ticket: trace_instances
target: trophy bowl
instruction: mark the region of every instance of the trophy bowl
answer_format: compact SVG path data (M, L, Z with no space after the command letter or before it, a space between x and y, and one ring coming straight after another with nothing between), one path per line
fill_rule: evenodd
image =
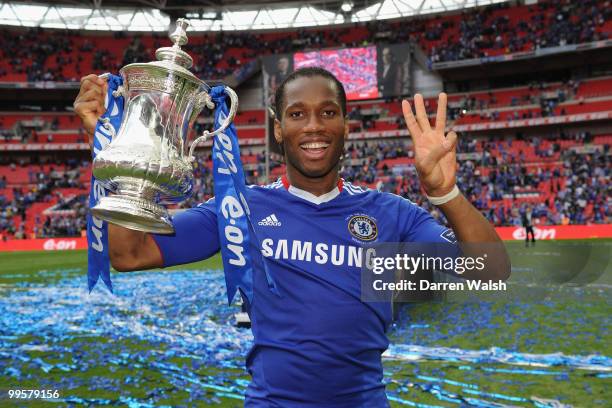
M131 229L154 233L173 233L174 229L168 212L164 205L183 201L191 195L194 186L193 167L193 150L199 142L222 132L231 124L238 107L238 99L232 88L224 87L231 101L230 111L223 124L212 133L207 132L193 141L191 148L187 153L187 139L189 130L204 107L215 108L209 93L210 87L190 72L194 60L180 47L187 43L186 29L190 23L184 19L178 19L175 30L169 35L175 45L158 49L156 55L158 61L128 64L119 71L124 83L113 94L124 98L124 112L119 129L113 136L111 141L94 159L92 168L93 174L100 184L112 193L107 196L103 196L91 210L94 217Z

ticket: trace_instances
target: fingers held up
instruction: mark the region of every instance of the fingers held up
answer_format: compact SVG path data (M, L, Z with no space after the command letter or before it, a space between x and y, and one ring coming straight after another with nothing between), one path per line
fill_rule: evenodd
M420 94L415 94L414 99L414 103L416 114L416 119L419 125L422 132L428 132L431 128L426 110L423 96Z
M423 135L433 130L443 138L446 127L447 94L442 92L438 96L437 114L435 120L435 126L432 130L426 110L422 94L415 94L414 99L414 104L416 115L413 111L410 103L407 99L402 101L402 111L411 136L415 142ZM454 145L453 142L449 147Z
M414 139L420 137L422 132L418 123L412 111L411 104L406 100L402 100L402 109L405 120L411 136Z
M437 112L435 121L435 130L438 132L444 132L446 125L447 101L447 94L443 92L439 94L438 101Z

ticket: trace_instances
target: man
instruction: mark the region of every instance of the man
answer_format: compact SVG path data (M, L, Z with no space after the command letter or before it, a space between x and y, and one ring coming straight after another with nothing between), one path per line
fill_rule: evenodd
M402 82L403 76L402 67L395 60L393 53L389 47L385 47L382 51L382 66L379 70L379 88L381 96L385 98L393 96L398 96L402 94Z
M289 57L283 56L278 59L277 63L276 70L270 77L270 89L273 93L289 74L289 69L290 65L289 61Z
M246 407L371 408L388 407L384 387L381 354L389 346L385 332L391 320L391 312L360 301L360 267L354 259L360 247L367 242L406 241L447 242L449 230L436 223L427 212L399 196L363 189L339 178L340 160L348 133L346 97L342 84L328 71L318 68L305 68L291 73L276 91L275 139L283 146L287 175L270 185L249 187L249 207L254 221L267 220L257 227L262 247L250 246L254 267L252 302L246 306L252 322L254 345L247 357L247 366L252 378L246 396ZM416 119L407 101L402 105L415 146L416 164L423 187L433 201L448 200L438 207L445 214L459 240L465 242L498 242L499 238L489 223L455 188L455 147L457 136L453 131L445 137L446 95L440 94L437 123L431 129L420 94L415 97ZM126 271L174 265L205 259L218 252L217 216L213 200L176 215L173 220L177 232L170 236L152 235L109 225L110 261L116 270ZM80 93L75 102L75 108L89 132L93 130L103 102L106 85L95 76L83 77ZM279 294L270 291L262 266L265 261ZM506 279L509 271L501 270L486 279ZM475 275L468 278L486 278Z
M529 235L531 235L531 241L533 246L535 246L535 236L533 226L532 214L532 210L530 205L528 205L522 216L522 223L525 230L525 246L528 247L529 245Z

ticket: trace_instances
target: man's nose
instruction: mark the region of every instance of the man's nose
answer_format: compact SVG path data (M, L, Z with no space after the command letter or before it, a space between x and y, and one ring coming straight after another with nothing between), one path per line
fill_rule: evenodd
M310 115L309 115L304 131L309 132L315 132L320 131L324 129L324 127L322 119L319 114L314 113Z

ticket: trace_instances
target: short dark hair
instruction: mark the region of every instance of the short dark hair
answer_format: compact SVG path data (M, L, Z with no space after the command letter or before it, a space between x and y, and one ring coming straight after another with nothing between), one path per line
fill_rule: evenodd
M318 67L305 67L294 71L285 78L275 92L275 115L279 121L282 117L282 108L285 101L285 87L290 82L301 77L322 77L330 80L335 83L337 90L337 99L338 97L343 117L346 116L347 108L347 102L346 93L342 83L328 70Z

